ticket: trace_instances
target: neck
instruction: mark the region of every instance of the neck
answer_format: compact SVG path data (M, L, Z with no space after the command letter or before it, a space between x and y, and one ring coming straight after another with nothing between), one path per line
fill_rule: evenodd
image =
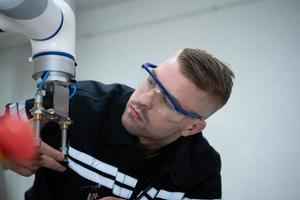
M160 143L160 142L153 141L142 137L140 137L139 140L140 143L143 147L145 151L156 151L163 147L165 145L161 144Z
M167 137L159 139L152 139L147 137L139 136L138 138L139 142L142 146L146 155L150 155L154 154L158 152L164 147L172 143L181 137L181 132L177 132L177 133L170 134Z
M146 158L152 157L158 154L159 154L160 151L163 146L165 146L164 144L160 144L160 142L158 141L149 140L149 139L143 137L139 137L139 142L142 146L144 150Z

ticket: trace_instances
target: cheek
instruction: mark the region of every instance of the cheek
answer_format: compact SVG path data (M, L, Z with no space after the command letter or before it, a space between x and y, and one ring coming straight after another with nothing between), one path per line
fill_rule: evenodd
M157 130L158 129L163 128L163 129L165 128L173 125L173 126L175 125L171 123L163 118L155 109L156 108L153 108L149 110L148 109L147 113L145 113L147 116L148 121L149 119L149 127L153 127L152 128Z

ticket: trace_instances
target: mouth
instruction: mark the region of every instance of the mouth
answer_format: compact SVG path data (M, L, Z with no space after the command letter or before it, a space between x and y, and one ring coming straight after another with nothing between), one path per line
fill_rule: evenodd
M133 118L138 121L143 122L143 117L142 119L141 115L134 107L130 105L129 108L129 112L132 118Z

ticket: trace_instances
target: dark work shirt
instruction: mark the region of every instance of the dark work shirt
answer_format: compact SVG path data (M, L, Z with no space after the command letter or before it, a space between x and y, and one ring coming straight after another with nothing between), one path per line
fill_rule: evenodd
M70 117L74 122L68 130L68 167L65 173L56 172L45 168L40 168L36 174L33 186L26 194L26 200L79 200L86 199L90 191L85 188L89 187L98 186L99 197L113 196L126 199L221 199L221 178L220 174L221 166L220 156L209 144L201 133L186 137L182 137L162 150L157 156L145 159L144 152L136 138L126 131L121 122L121 118L128 100L134 89L120 84L105 85L94 81L82 81L77 83L78 92L70 102ZM41 134L44 141L50 145L58 149L60 145L60 130L57 124L50 122L43 129ZM51 94L45 98L45 107L52 107ZM33 104L32 100L26 102L27 117L30 117L29 110ZM13 110L13 104L8 109ZM14 104L18 107L22 104ZM20 108L15 110L21 112Z

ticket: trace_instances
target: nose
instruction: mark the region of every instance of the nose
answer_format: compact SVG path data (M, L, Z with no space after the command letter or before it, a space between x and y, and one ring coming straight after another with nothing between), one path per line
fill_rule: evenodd
M153 104L153 100L155 93L155 91L153 90L146 92L139 95L138 100L140 104L144 109L148 109L152 108Z

